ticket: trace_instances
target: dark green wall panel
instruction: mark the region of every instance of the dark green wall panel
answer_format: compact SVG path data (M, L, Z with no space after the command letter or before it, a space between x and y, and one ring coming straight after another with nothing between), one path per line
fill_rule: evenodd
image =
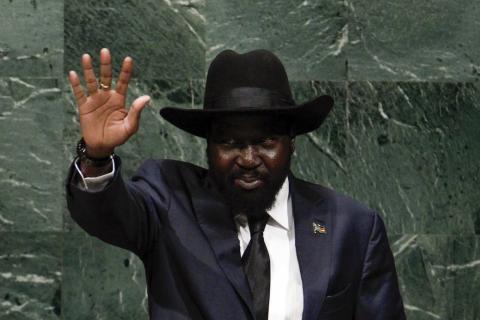
M472 81L480 77L480 37L478 37L478 16L480 12L480 4L476 1L464 1L434 0L420 1L410 0L396 1L368 0L349 0L349 44L348 49L349 77L356 80L419 81Z
M63 254L64 270L62 286L63 315L65 319L89 319L93 318L114 319L148 319L148 306L146 293L144 268L142 263L134 254L122 249L115 248L83 233L69 233L65 235Z
M319 130L298 138L295 169L304 178L331 186L367 203L382 214L391 234L411 233L434 234L478 234L478 219L480 191L477 187L480 176L480 138L480 87L473 83L385 82L351 82L346 84L336 82L334 92L337 102L331 116ZM313 83L317 92L331 92L333 84Z
M480 237L476 236L404 234L406 235L391 237L391 246L396 260L397 270L400 276L400 285L403 295L408 319L477 319L480 311L478 303L480 296L479 264L480 246Z
M298 1L252 0L245 1L235 0L207 0L206 13L207 62L222 50L231 49L242 52L260 48L274 51L280 58L288 70L289 80L346 80L346 55L345 48L348 42L348 13L345 2L329 0Z
M65 74L72 68L79 70L80 58L83 53L88 52L94 59L94 63L98 61L100 49L104 47L109 48L113 56L114 69L118 71L124 57L128 55L134 59L134 77L144 78L203 78L205 70L205 61L204 57L205 47L205 23L202 14L203 5L199 3L188 4L178 1L108 1L100 1L90 0L81 2L72 0L66 0L65 5Z

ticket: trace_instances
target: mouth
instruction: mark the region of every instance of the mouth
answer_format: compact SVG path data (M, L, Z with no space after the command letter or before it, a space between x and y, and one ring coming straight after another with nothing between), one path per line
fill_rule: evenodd
M246 190L252 190L258 188L264 184L263 180L259 178L250 176L241 176L234 179L234 183L236 186Z

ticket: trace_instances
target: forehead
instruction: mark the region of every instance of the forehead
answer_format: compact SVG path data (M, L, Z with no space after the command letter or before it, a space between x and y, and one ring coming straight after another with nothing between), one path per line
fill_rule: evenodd
M213 135L247 135L252 136L270 134L278 134L280 135L289 133L289 122L286 118L278 116L254 114L239 114L237 115L226 115L221 117L215 118L211 120L210 133Z

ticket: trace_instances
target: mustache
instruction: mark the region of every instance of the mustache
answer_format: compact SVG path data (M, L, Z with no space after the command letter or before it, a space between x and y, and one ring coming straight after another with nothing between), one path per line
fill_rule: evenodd
M234 179L245 177L250 177L256 179L267 180L269 177L268 173L258 170L252 170L238 169L240 170L236 170L230 174L230 178L233 180Z

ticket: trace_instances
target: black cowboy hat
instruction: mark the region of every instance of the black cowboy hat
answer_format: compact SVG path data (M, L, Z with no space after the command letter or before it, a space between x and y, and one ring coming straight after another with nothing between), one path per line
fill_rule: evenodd
M165 107L160 110L160 114L168 121L174 125L196 136L206 138L211 119L223 115L243 113L262 114L285 116L292 120L295 135L306 133L319 127L333 106L333 98L327 95L322 95L302 104L298 105L293 100L286 72L280 60L270 51L260 49L241 54L228 50L220 52L213 60L208 70L205 91L203 109L191 109L172 107Z

